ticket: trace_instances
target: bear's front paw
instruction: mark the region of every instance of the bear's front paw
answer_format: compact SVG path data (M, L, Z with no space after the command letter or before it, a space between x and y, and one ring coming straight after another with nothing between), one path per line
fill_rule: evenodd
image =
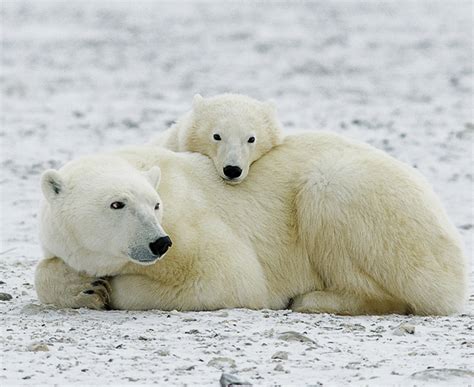
M77 294L74 298L74 308L87 308L99 310L104 309L109 309L111 288L107 280L103 278L100 278L86 284L81 288Z

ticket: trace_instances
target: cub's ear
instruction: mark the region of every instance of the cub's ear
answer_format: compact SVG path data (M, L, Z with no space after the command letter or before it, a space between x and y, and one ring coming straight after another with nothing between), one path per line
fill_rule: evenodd
M193 110L195 110L199 108L203 104L204 100L204 98L199 94L195 94L193 98L193 102L192 105Z
M49 169L42 174L41 179L41 186L43 193L45 197L48 202L52 202L64 193L64 186L65 188L64 182L58 171L51 169Z
M149 170L144 173L145 177L149 180L150 184L156 189L158 188L161 178L161 171L159 167L158 166L154 166Z

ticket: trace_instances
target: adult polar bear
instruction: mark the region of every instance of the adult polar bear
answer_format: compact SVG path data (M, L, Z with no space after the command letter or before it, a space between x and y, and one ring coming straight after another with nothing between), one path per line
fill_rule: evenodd
M42 302L75 307L87 305L86 296L95 297L92 307L101 307L104 301L89 283L95 279L78 274L56 257L60 257L74 268L92 275L111 275L111 307L122 309L208 310L235 307L260 308L285 308L293 298L292 310L303 312L323 312L354 315L359 314L403 313L444 315L460 311L466 298L467 266L458 234L429 185L418 172L370 146L329 133L315 133L288 137L254 164L248 178L237 187L226 184L215 174L211 160L199 154L177 153L158 148L133 148L106 155L75 161L58 173L46 172L43 180L45 193L49 198L41 222L50 230L42 238L47 255L37 268L36 287ZM144 170L159 165L163 176L158 188L164 207L161 229L150 240L164 230L173 239L173 246L162 260L153 265L145 266L135 263L138 259L123 251L122 240L135 242L144 238L118 226L135 214L138 219L153 219L153 196L147 182L134 168ZM126 194L130 212L114 212L105 198L111 195L112 199ZM77 260L73 256L76 251L100 258ZM130 193L127 178L143 188ZM84 224L93 211L101 222ZM107 182L108 175L123 177L112 185Z

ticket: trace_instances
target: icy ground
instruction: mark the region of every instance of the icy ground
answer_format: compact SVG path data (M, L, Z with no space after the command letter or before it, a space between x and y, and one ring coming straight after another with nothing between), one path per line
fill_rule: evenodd
M195 313L58 310L38 305L33 285L34 266L41 256L36 232L40 173L80 155L132 143L142 144L188 109L194 92L208 96L228 91L240 92L262 99L274 98L285 128L327 129L366 141L419 168L431 181L464 239L468 256L473 256L473 86L472 1L406 1L357 3L344 1L277 3L182 3L142 2L33 2L2 2L1 26L2 40L1 210L0 291L13 295L11 301L1 301L1 385L80 384L217 384L223 369L255 384L391 385L473 384L473 319L474 301L472 293L465 314L449 317L345 317L295 314L288 311L259 311L237 310ZM401 323L415 325L414 335L401 329L393 331Z

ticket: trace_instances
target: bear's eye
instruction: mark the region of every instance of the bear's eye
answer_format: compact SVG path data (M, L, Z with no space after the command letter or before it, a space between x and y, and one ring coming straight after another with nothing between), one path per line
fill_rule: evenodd
M110 209L111 208L115 210L121 209L125 207L125 203L117 201L118 202L114 202L110 205Z
M219 141L221 141L221 136L218 134L214 134L213 136L214 140Z
M252 136L248 139L248 143L254 143L255 142L255 138L256 137Z
M158 210L160 207L160 203L156 203L155 208L154 206L154 210Z

